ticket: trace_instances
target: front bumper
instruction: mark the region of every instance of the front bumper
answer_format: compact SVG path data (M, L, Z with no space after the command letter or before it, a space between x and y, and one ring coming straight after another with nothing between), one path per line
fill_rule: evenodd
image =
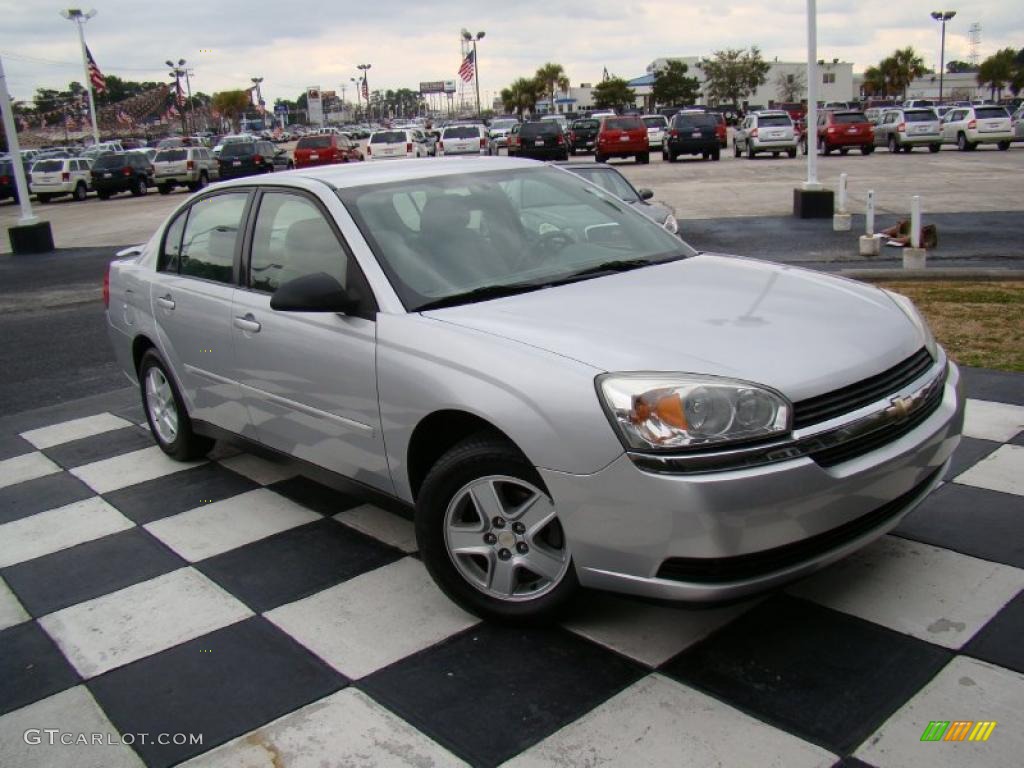
M959 440L963 419L963 395L959 371L951 363L938 407L914 429L873 451L827 468L807 456L762 466L700 474L664 474L642 470L625 454L596 474L579 475L539 470L554 499L571 548L579 580L584 586L663 599L709 602L739 598L792 580L848 555L896 526L938 483ZM686 579L697 563L702 577Z

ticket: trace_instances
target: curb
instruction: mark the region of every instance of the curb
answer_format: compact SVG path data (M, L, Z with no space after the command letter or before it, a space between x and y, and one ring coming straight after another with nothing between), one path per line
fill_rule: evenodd
M867 282L886 281L1024 281L1024 269L947 268L903 269L858 269L842 269L837 273L842 276Z

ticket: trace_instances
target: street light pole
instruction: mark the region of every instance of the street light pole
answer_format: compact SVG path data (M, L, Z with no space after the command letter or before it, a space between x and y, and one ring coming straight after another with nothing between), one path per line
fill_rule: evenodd
M258 110L262 121L265 117L265 113L264 102L261 93L261 84L264 78L262 77L252 77L251 80L254 84L256 91L256 97Z
M96 15L97 11L93 9L84 12L80 9L74 8L60 11L60 13L65 19L74 21L78 28L83 66L85 74L85 84L88 94L90 108L91 124L94 142L99 144L99 135L92 81L89 71L87 50L84 35L84 24Z
M946 22L952 19L956 15L956 11L933 11L930 15L935 20L940 22L941 26L940 68L940 78L939 105L943 103L944 59L944 50L945 40Z
M807 98L806 133L807 179L803 184L803 190L808 191L818 191L822 189L817 176L817 89L818 72L817 65L816 34L816 0L807 0Z
M372 121L372 113L370 103L370 93L368 85L368 79L367 75L368 71L372 66L371 64L359 64L356 68L362 71L362 86L367 104L367 113Z
M485 31L480 31L474 36L467 30L463 28L462 33L463 39L473 44L473 61L477 111L478 117L482 117L480 93L479 66L479 61L477 49L477 42L485 37Z

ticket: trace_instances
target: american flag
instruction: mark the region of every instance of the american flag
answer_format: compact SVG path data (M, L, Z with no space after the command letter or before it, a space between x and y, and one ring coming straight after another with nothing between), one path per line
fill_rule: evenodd
M179 79L176 83L176 91L175 100L178 107L184 106L185 102L185 96Z
M362 81L362 97L368 101L369 97L368 85L365 75Z
M458 71L458 74L463 81L468 82L473 81L475 74L475 69L474 52L470 51L465 58Z
M105 79L87 46L86 48L88 71L89 77L93 88L95 92L101 94L106 91Z

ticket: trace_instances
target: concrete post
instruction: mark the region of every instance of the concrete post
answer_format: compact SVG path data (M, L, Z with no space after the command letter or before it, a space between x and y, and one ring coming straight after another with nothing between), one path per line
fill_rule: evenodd
M848 175L845 173L841 173L839 179L838 202L838 210L833 216L833 227L834 231L850 231L851 227L852 217L846 210L847 204L847 183Z
M912 197L911 206L911 246L903 249L903 269L923 269L926 265L926 250L921 247L921 197L916 195Z
M859 237L859 252L861 256L869 257L878 256L881 250L881 236L874 233L875 219L875 194L873 190L868 190L867 195L865 220L866 224L866 234Z

